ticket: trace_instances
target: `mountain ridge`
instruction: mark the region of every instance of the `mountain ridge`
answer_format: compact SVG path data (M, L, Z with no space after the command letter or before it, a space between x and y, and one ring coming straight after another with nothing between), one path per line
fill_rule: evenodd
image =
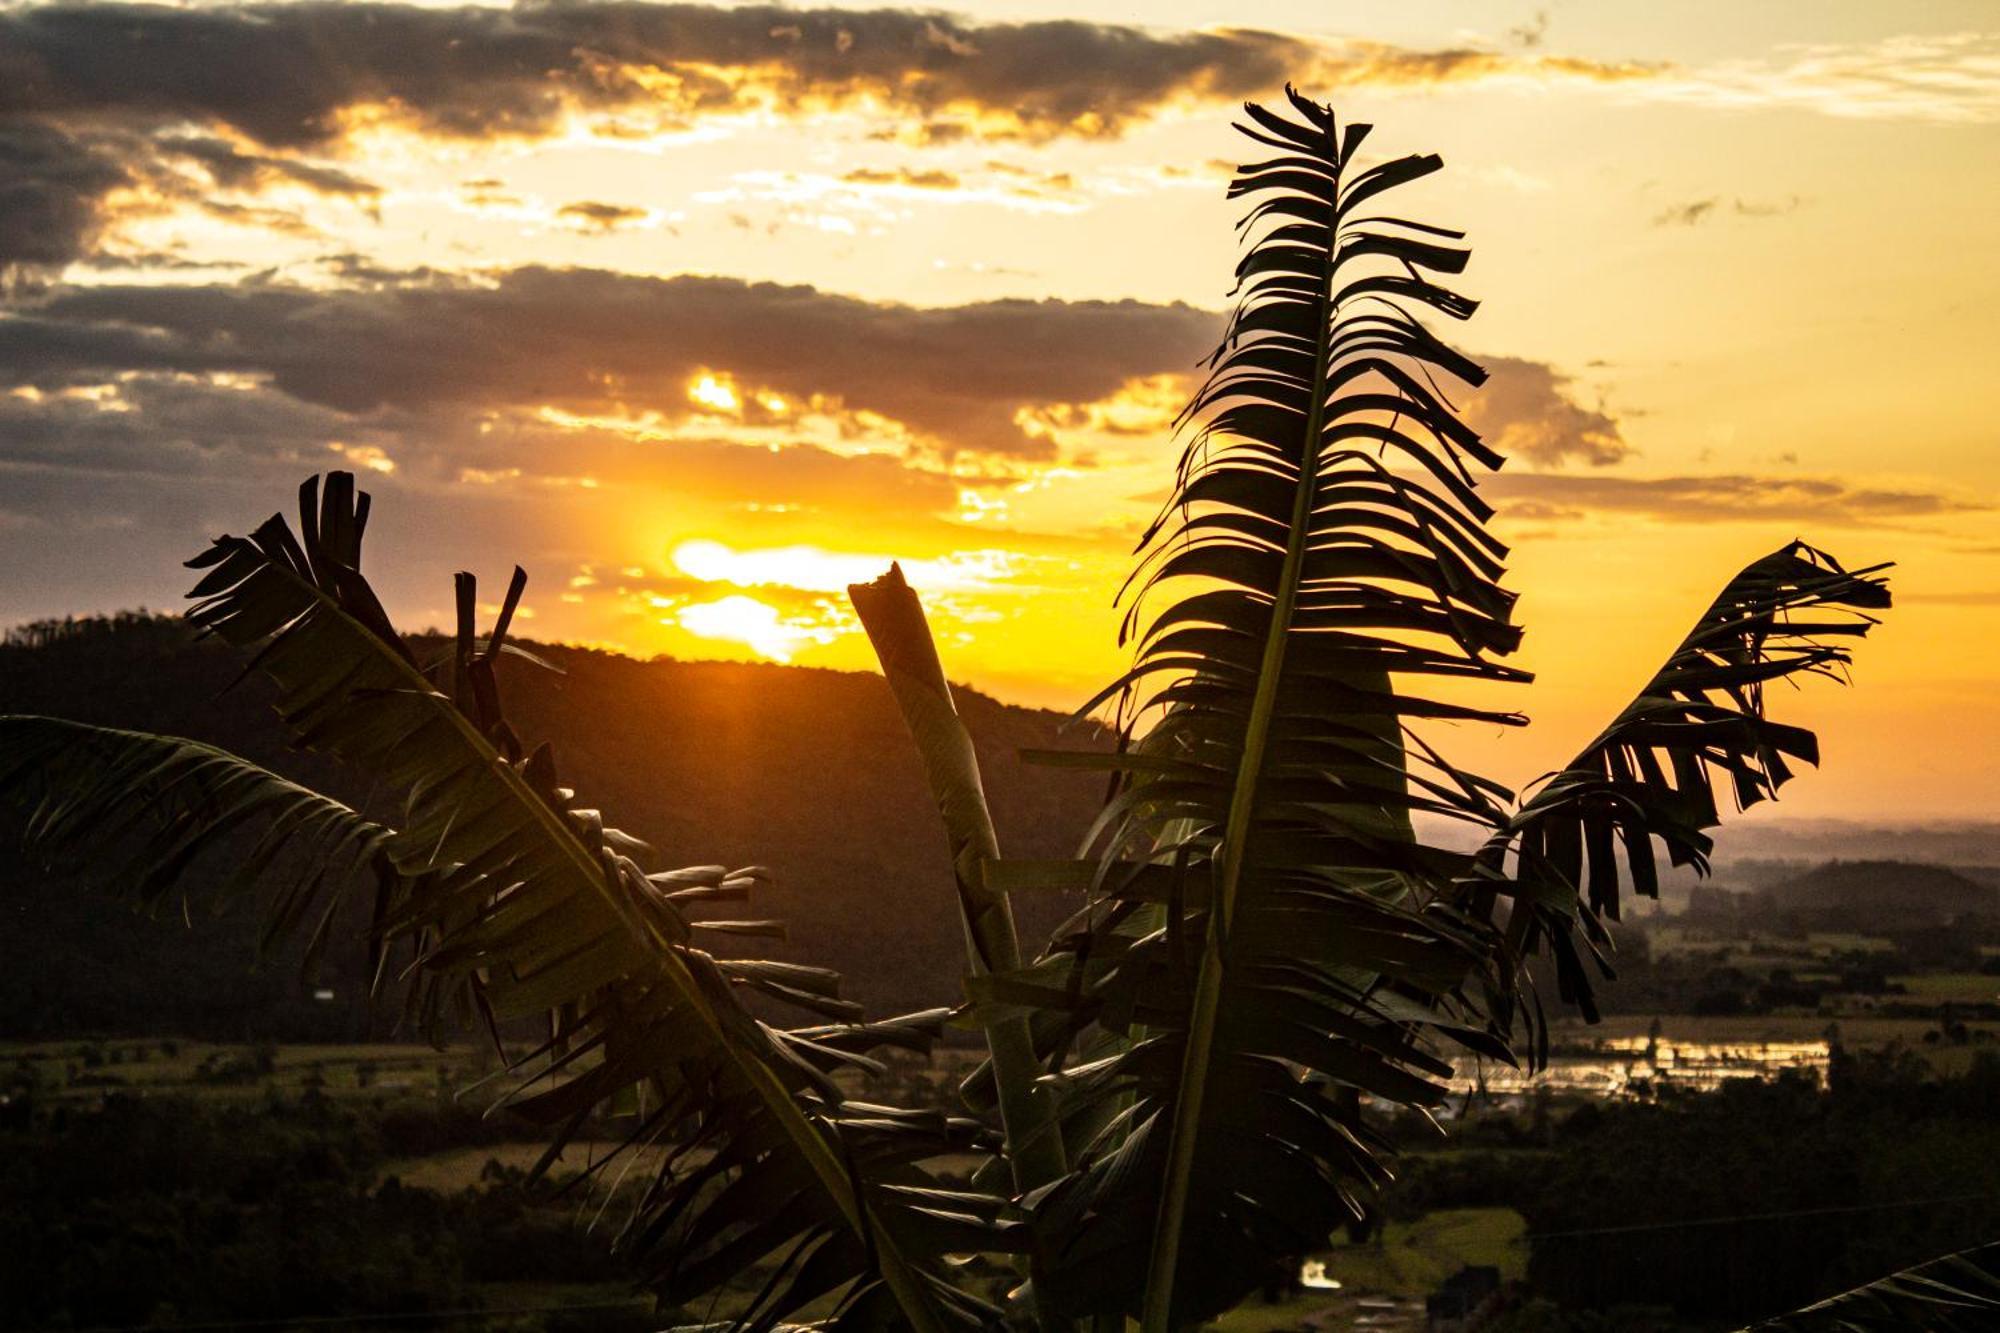
M654 847L648 868L711 863L770 866L778 882L753 905L754 915L784 920L790 939L754 942L758 954L829 965L846 974L849 992L876 1014L957 1002L964 957L948 851L916 754L885 682L873 674L775 665L631 658L599 649L529 644L564 670L559 676L507 657L500 671L509 720L529 746L548 739L564 781L615 824ZM222 1034L358 1023L354 975L343 975L339 1023L318 1012L274 966L241 985L231 979L251 960L246 922L216 933L141 921L111 899L49 882L11 856L0 865L0 1031L29 1035L115 1025L128 1010L156 1026ZM166 732L217 745L362 807L388 815L384 797L329 761L285 747L262 679L241 680L242 659L171 617L128 615L17 630L0 649L0 711L42 713L103 725ZM966 687L953 690L979 756L1004 853L1039 858L1072 855L1102 798L1100 777L1023 765L1020 749L1077 748L1089 738L1054 712L1007 705ZM1032 948L1077 904L1048 899L1018 903L1024 941ZM421 660L449 650L445 639L411 636ZM198 1003L198 988L212 989L215 1003ZM141 1008L149 993L170 999Z

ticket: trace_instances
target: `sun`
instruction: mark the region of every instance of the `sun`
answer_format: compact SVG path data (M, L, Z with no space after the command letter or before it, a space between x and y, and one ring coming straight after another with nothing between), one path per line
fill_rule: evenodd
M812 629L786 623L776 609L750 596L735 593L713 602L695 604L681 608L675 618L679 627L699 637L742 643L765 658L787 664L799 649L809 643L820 641Z
M688 396L691 402L715 412L733 415L741 413L742 400L732 381L728 377L704 370L691 380L688 387Z

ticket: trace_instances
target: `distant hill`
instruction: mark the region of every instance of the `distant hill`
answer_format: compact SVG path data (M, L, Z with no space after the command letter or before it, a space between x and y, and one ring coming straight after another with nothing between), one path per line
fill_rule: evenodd
M2000 822L1988 820L1958 820L1879 824L1837 819L1791 819L1765 808L1749 818L1726 824L1718 836L1715 860L1718 875L1742 883L1761 878L1766 868L1790 862L1792 874L1827 861L1896 861L1961 867L2000 864ZM1745 861L1750 863L1748 874L1742 872Z
M528 742L551 741L563 780L617 825L653 844L655 866L713 863L769 865L779 885L754 906L789 923L789 942L756 941L760 953L835 966L849 977L849 993L878 1013L950 1002L958 998L963 948L944 840L915 755L884 681L870 674L759 665L633 659L605 652L537 645L566 675L503 658L502 683L511 722ZM0 1035L143 1029L223 1036L344 1035L359 1024L353 959L330 963L337 1001L313 1001L282 959L249 976L256 929L247 916L218 923L145 922L120 903L45 881L0 852ZM26 635L0 647L0 711L46 713L95 723L168 732L219 745L360 804L370 795L349 773L284 748L260 678L229 688L243 667L235 652L193 638L176 620L130 615ZM963 687L955 694L980 755L1003 852L1036 858L1071 854L1102 799L1100 778L1022 765L1019 749L1087 745L1088 736L1058 732L1061 714L1007 706ZM1045 901L1020 903L1024 941L1034 944L1076 904Z
M1799 875L1767 886L1757 896L1762 907L1770 912L1853 929L1901 929L1948 924L1966 915L2000 916L2000 890L1943 866L1897 861L1830 861Z

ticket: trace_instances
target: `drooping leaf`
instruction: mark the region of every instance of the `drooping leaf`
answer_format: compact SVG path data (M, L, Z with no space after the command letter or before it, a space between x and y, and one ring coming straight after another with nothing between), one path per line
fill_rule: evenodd
M336 890L368 889L383 911L407 890L388 853L394 832L344 805L225 751L181 738L106 728L56 718L0 715L0 804L19 815L24 846L51 871L81 873L144 907L158 909L179 890L182 916L191 913L190 888L207 889L206 910L219 910L244 892L264 890L267 918L308 927L307 956L315 957L333 920L323 903Z
M1594 1017L1593 984L1585 960L1596 954L1602 973L1610 973L1598 949L1608 939L1599 918L1618 919L1623 889L1656 897L1660 869L1654 846L1664 850L1668 864L1705 873L1724 799L1741 811L1776 796L1797 763L1817 764L1820 751L1814 733L1769 717L1767 691L1817 676L1843 680L1852 657L1849 643L1865 635L1891 600L1881 564L1849 572L1825 552L1795 541L1747 566L1731 580L1636 698L1567 767L1542 782L1488 845L1466 890L1474 914L1490 913L1502 899L1510 901L1508 950L1521 960L1545 950L1553 956L1561 996Z

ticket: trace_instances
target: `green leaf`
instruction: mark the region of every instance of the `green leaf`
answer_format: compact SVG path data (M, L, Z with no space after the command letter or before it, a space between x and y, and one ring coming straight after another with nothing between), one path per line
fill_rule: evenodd
M1976 1333L2000 1324L2000 1242L1958 1252L1892 1274L1799 1311L1756 1324L1744 1333L1899 1333L1903 1330L1922 1329L1935 1333Z

